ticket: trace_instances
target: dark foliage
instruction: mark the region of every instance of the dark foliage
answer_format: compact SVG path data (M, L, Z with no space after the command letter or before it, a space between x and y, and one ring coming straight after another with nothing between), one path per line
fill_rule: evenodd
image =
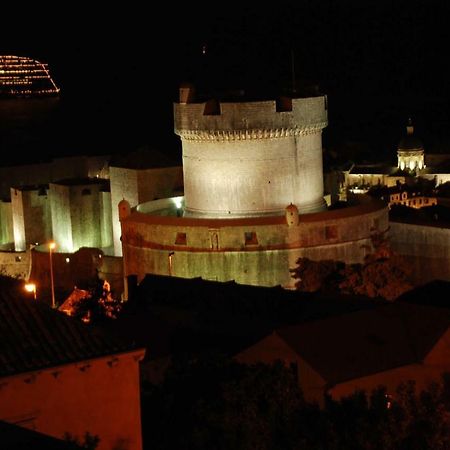
M393 300L413 287L410 277L410 269L403 259L393 253L383 233L373 233L372 238L372 247L366 256L362 264L346 264L340 261L324 260L314 261L307 258L298 258L296 267L291 270L293 278L297 279L296 286L298 290L308 292L333 292L352 295L362 295L373 298L381 298L387 300Z
M361 391L338 401L327 396L322 407L305 401L298 386L296 373L279 362L270 365L260 364L245 366L218 356L177 359L160 386L144 385L142 401L143 417L144 448L155 450L176 449L209 450L213 449L304 450L318 449L337 450L359 449L366 450L443 450L449 448L450 440L448 417L450 402L450 376L445 373L441 383L430 384L426 390L418 392L413 382L401 384L396 392L389 393L382 386L369 393Z

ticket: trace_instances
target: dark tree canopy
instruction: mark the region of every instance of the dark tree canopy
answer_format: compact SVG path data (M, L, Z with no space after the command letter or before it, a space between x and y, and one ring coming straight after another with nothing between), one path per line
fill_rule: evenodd
M271 365L259 364L248 366L215 355L207 357L186 358L175 361L161 386L146 385L142 393L144 449L156 450L176 449L209 450L309 450L313 449L348 450L442 450L450 448L450 432L448 419L450 411L450 376L444 375L441 383L430 384L424 391L417 391L413 382L404 382L396 392L389 392L382 386L370 392L360 391L338 401L327 396L323 407L305 401L299 388L296 375L292 369L277 361Z
M372 238L372 247L366 256L362 264L347 264L340 261L326 260L314 261L307 258L298 258L296 267L291 270L293 278L297 279L296 288L301 291L308 292L338 292L344 294L362 295L374 298L382 298L388 300L394 300L400 295L414 287L410 279L410 269L401 257L393 253L385 236L381 233L373 233Z

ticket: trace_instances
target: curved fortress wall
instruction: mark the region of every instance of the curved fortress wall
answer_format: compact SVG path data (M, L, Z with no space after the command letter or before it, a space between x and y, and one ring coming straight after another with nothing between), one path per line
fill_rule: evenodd
M317 212L326 208L323 198L323 179L321 131L327 124L326 96L292 99L291 110L278 112L274 101L217 104L212 114L208 103L180 103L174 105L175 133L181 137L183 153L185 212L187 216L214 217L259 216L269 214L284 214L285 206L291 203L295 204L301 213Z
M121 215L122 239L124 262L124 276L137 275L139 280L149 273L189 278L200 277L207 279L222 281L234 280L239 283L263 286L279 285L290 289L296 284L289 270L295 268L298 257L307 257L314 260L331 259L352 263L361 262L371 247L371 236L375 230L384 231L388 229L388 217L386 205L377 202L368 203L343 209L300 216L300 220L286 220L285 216L232 219L207 219L167 216L129 210ZM163 207L160 200L146 204L151 207L154 202L155 212Z

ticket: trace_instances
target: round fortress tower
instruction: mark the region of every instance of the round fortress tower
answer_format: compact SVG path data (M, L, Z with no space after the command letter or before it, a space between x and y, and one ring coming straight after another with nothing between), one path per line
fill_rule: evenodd
M190 216L218 218L245 217L268 215L284 215L286 206L292 204L298 208L300 214L318 212L327 208L323 197L322 130L327 124L327 100L325 96L286 99L281 106L275 101L231 102L220 102L213 100L205 102L195 102L189 88L181 88L180 93L180 103L174 104L175 133L181 137L183 158L185 205L185 215Z
M170 276L225 281L261 286L281 286L294 289L296 281L291 274L301 257L317 260L343 261L348 264L361 263L371 248L373 232L386 232L389 224L387 204L367 196L349 197L347 205L336 209L327 209L323 197L323 180L321 131L327 124L327 105L325 96L267 101L205 102L195 101L193 88L183 87L180 91L180 102L174 105L175 133L181 137L183 155L184 197L165 198L142 203L131 209L126 202L120 202L119 211L125 282L131 274L140 282L149 273Z

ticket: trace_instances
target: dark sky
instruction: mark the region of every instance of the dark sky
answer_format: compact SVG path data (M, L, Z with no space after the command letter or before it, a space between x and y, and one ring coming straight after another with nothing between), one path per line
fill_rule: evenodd
M369 141L373 152L389 149L400 139L408 116L413 118L417 132L429 147L444 147L450 135L449 119L450 75L447 62L450 42L450 7L446 1L366 1L298 0L290 2L273 2L270 7L264 2L215 2L178 5L166 2L153 10L154 3L142 5L123 2L118 6L93 9L93 3L66 5L57 10L39 4L39 8L16 14L15 20L2 21L0 29L0 53L14 53L39 58L47 62L62 92L60 105L48 124L48 148L88 149L94 153L154 142L164 149L178 145L172 134L172 103L176 98L178 83L187 80L212 90L229 87L278 93L292 86L292 60L298 85L314 82L328 95L330 124L324 134L324 143L329 146L355 140ZM201 52L206 45L206 56Z

